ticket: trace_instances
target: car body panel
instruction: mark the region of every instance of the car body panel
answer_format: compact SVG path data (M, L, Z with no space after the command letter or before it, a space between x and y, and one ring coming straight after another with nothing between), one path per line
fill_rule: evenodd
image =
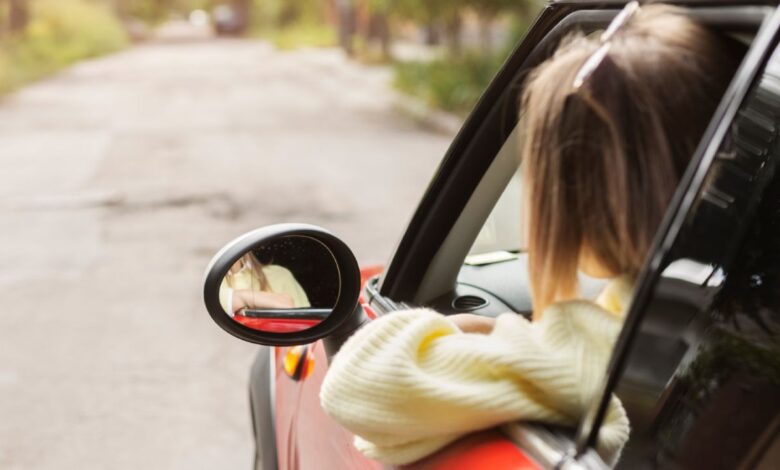
M489 430L468 435L456 441L440 451L415 463L403 467L404 470L463 470L486 469L539 470L544 468L538 464L518 449L516 445L510 441L502 434L494 430Z
M246 317L241 315L237 315L233 317L235 321L250 328L277 333L292 333L308 329L319 324L322 320L294 319L280 319L256 318Z
M319 403L319 391L327 369L327 357L321 341L311 345L311 351L314 357L311 374L307 378L296 380L283 371L283 358L289 348L275 348L276 374L275 380L276 406L276 431L279 468L288 469L329 468L350 468L371 470L383 468L382 464L367 458L358 452L352 444L353 436L325 413Z
M350 468L370 470L383 468L382 464L367 458L358 452L353 445L353 436L325 413L319 403L319 391L327 370L328 359L322 341L311 344L310 354L313 358L308 376L297 379L285 372L284 360L291 347L274 347L275 376L274 380L276 419L276 438L279 468L286 469L325 468ZM380 265L361 267L361 293L366 282L372 277L381 273L384 268ZM306 443L305 448L300 448L298 443Z

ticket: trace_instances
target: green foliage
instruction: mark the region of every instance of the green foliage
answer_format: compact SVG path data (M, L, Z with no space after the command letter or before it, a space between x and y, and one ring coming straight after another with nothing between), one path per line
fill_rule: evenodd
M164 20L169 12L168 10L170 7L167 2L163 2L156 0L122 0L118 7L121 15L138 19L150 24L157 24Z
M421 99L431 106L437 108L463 115L467 114L473 107L503 62L504 54L487 56L474 54L467 54L459 57L440 59L429 62L408 62L394 64L394 84L396 88L405 93Z
M11 62L7 52L0 46L0 96L9 91L13 90L13 80L11 72Z
M268 37L277 48L284 50L294 49L300 47L328 47L335 46L337 42L337 35L335 29L328 25L308 23L298 23L287 27L276 30Z
M0 44L0 93L9 91L27 82L44 76L82 59L93 57L119 50L126 45L127 39L122 26L109 10L101 4L82 0L36 0L33 6L31 20L22 34Z
M478 12L489 15L495 15L501 12L512 12L526 13L531 10L537 8L537 4L543 3L536 0L460 0L464 5L473 9Z
M326 47L335 46L337 42L337 34L334 26L329 24L325 20L324 2L320 0L254 0L251 16L251 31L253 35L268 39L279 48L287 50L299 47Z
M253 0L251 17L253 29L257 32L267 32L302 24L309 25L321 25L325 22L324 13L325 3L320 0Z
M708 400L712 391L716 389L731 376L738 373L742 373L763 378L776 385L780 385L780 345L775 341L767 341L764 345L749 337L743 338L733 332L720 329L713 329L695 360L680 378L681 382L690 390L691 400L695 402Z
M427 0L423 1L417 0L397 0L389 4L390 12L398 16L420 22L427 23L448 18L458 13L464 8L465 0Z
M217 3L225 3L218 0L89 0L92 1L99 1L107 5L111 5L121 18L132 18L143 21L151 25L155 25L161 23L170 18L171 14L185 15L196 9L211 10Z
M404 18L427 23L437 21L447 20L461 13L467 8L488 15L496 15L502 12L513 12L526 13L537 8L538 0L411 0L370 0L370 5L375 8L384 9L390 13Z
M394 67L394 86L402 92L421 99L432 107L462 115L467 114L474 106L498 70L511 49L526 32L531 18L542 2L533 0L369 0L371 6L378 9L386 9L392 16L404 18L429 26L447 29L454 26L456 35L459 29L459 19L465 11L472 11L487 19L503 16L511 21L510 37L502 50L495 52L473 52L461 53L462 45L455 42L450 43L450 56L428 62L397 63Z

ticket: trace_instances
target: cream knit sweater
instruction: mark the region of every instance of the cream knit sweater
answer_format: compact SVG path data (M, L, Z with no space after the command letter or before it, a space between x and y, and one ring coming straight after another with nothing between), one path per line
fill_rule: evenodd
M370 322L350 338L332 362L321 389L320 399L324 410L355 435L355 446L366 456L392 464L406 464L430 454L465 434L515 420L530 420L565 425L575 425L598 391L612 348L622 324L622 313L630 301L631 285L625 278L611 281L596 303L580 300L557 303L548 307L540 321L532 323L517 314L504 314L498 317L491 334L462 333L447 317L426 309L395 312ZM614 397L599 436L599 450L606 461L614 461L628 437L630 425L620 402Z

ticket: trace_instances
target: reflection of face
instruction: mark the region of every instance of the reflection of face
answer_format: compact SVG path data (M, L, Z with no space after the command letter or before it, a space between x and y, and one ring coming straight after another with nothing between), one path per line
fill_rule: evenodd
M228 315L233 321L251 329L276 333L290 333L314 327L327 318L337 301L341 288L339 271L333 255L324 244L307 237L293 236L268 246L258 245L249 249L229 265L219 289L219 300L222 312ZM307 290L297 277L299 271L305 283ZM313 299L309 298L308 286L312 285ZM267 264L262 262L254 250L258 250L263 260L268 260ZM310 263L309 258L317 261ZM316 301L315 307L312 300Z

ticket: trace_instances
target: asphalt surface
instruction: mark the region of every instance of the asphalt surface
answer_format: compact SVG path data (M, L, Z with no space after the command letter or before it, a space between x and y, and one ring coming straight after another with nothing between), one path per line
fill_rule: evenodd
M387 70L362 67L346 61L336 50L278 52L260 41L180 39L154 42L109 57L84 63L0 101L0 396L0 469L249 469L252 446L247 400L247 374L255 348L222 332L208 318L200 298L201 275L209 259L223 243L248 230L271 223L298 221L323 225L342 237L363 263L385 263L449 142L449 136L428 132L394 111Z

